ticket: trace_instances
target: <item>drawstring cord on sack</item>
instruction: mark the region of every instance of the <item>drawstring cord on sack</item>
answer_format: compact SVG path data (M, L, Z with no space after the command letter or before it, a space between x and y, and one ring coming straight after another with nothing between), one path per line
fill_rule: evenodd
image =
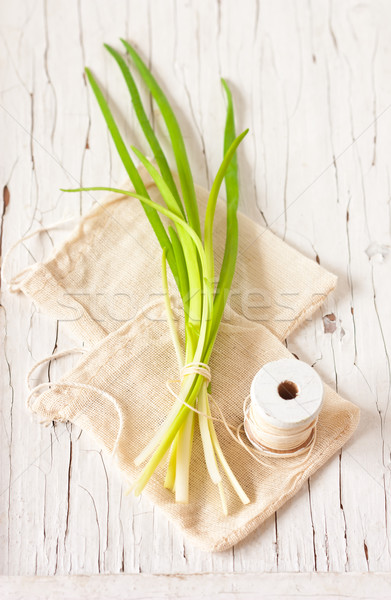
M45 389L53 387L59 389L77 389L91 391L97 393L114 405L119 419L119 424L118 431L115 442L111 451L112 457L116 454L121 436L123 431L124 421L123 414L118 402L112 395L97 387L88 384L84 384L77 382L50 382L50 381L39 384L32 388L30 384L30 380L31 376L39 366L56 359L75 353L84 353L88 351L83 348L72 348L46 357L37 362L30 370L27 376L27 384L30 392L26 400L27 407L34 412L34 408L31 404L32 398ZM46 421L47 425L52 421Z
M76 217L71 217L51 224L47 226L43 226L23 236L12 245L7 251L4 256L1 269L3 281L6 283L10 292L15 292L20 290L21 278L34 268L37 263L30 265L23 269L16 275L9 280L6 275L6 266L8 263L11 253L22 243L41 233L44 233L62 226L70 222L75 221Z
M43 358L37 362L35 364L28 373L26 377L27 384L30 391L32 390L30 383L30 379L32 375L36 370L37 368L46 363L75 353L86 353L87 349L80 347L76 347L61 351ZM29 402L29 398L26 402L30 409Z
M91 391L97 393L113 404L117 412L119 420L119 426L117 436L111 454L115 455L123 429L123 415L120 407L117 401L113 396L97 387L76 382L44 382L32 388L30 384L30 379L32 375L38 367L50 361L75 353L85 353L87 350L83 348L72 348L46 357L38 361L30 370L27 376L27 384L30 392L26 400L27 407L33 411L33 407L31 404L32 398L45 389L49 389L54 387L58 389L77 389ZM76 216L55 222L47 226L43 226L23 236L12 245L7 251L4 256L1 267L2 279L7 285L10 292L19 292L22 279L26 274L34 269L38 263L34 263L21 270L19 273L10 279L6 275L6 269L10 257L12 253L19 245L28 240L41 233L46 233L57 228L74 221L78 218ZM47 425L52 421L41 421Z
M3 280L7 285L10 292L16 292L20 290L21 278L27 273L34 268L37 263L28 266L21 271L10 280L9 281L5 274L5 267L8 262L11 253L22 243L41 233L45 233L52 230L74 221L80 219L80 215L75 215L75 216L58 221L47 226L43 226L17 240L6 252L2 261L1 271ZM100 207L106 209L108 206L124 199L128 199L128 196L120 196L116 193L103 204L98 203ZM90 213L84 216L83 223L95 215ZM151 181L146 184L147 189L155 184ZM128 184L124 184L124 188L125 190Z

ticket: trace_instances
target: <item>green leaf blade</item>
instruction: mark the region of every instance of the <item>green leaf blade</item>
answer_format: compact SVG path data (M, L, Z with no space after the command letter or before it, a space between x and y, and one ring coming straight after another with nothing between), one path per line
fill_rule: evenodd
M239 232L237 214L239 198L238 164L235 153L228 166L225 177L227 204L226 238L223 259L216 291L213 308L213 321L210 329L208 346L205 352L204 359L206 362L210 357L217 334L234 276L238 251ZM236 137L233 102L231 92L225 80L221 81L226 94L227 100L227 108L225 129L224 136L224 155L228 152Z
M87 77L97 101L107 125L112 138L118 152L129 177L138 195L149 197L147 191L139 173L130 156L108 104L97 82L90 69L86 68L85 70ZM170 239L156 210L149 206L143 203L143 207L147 217L161 246L167 253L167 260L176 281L178 277L177 269L175 264L173 251Z
M205 249L208 260L209 270L208 275L212 280L214 277L214 269L213 240L213 227L215 211L218 195L222 182L228 171L231 162L236 153L238 146L247 134L249 130L247 129L234 139L226 152L213 183L212 188L209 195L205 219L205 231L204 235L205 243ZM235 210L235 207L230 206L231 211Z
M183 138L178 122L172 109L165 95L150 71L141 58L131 45L126 40L120 39L127 51L159 107L167 128L170 138L176 162L185 206L188 220L192 227L200 238L201 234L200 222L194 184L185 146Z
M146 113L136 84L130 70L123 57L113 48L107 44L103 45L113 57L117 63L122 73L130 95L135 113L147 141L153 153L162 175L165 181L169 187L183 215L185 214L181 200L165 155L152 127Z

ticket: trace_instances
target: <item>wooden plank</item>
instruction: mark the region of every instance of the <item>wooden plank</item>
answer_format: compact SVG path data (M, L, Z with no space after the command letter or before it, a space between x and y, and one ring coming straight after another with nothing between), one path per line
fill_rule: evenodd
M284 600L288 598L321 598L325 600L335 600L344 598L374 600L390 598L391 578L390 574L365 573L329 574L322 573L304 574L263 574L248 573L244 574L224 574L154 575L139 574L114 576L110 575L86 576L26 577L0 577L0 592L4 600L19 600L27 597L31 600L73 600L82 596L94 600L105 598L109 600L121 599L126 595L134 600L151 599L168 600L179 598L184 600L208 598L212 600L240 600L262 596L262 600Z

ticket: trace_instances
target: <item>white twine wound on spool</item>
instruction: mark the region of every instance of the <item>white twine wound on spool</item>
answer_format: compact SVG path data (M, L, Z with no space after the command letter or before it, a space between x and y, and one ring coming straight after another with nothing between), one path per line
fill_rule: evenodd
M284 359L268 363L258 372L252 383L250 395L246 400L244 406L244 428L248 439L256 449L267 455L284 457L297 456L311 450L315 443L317 422L323 399L323 385L317 373L306 363L293 359Z

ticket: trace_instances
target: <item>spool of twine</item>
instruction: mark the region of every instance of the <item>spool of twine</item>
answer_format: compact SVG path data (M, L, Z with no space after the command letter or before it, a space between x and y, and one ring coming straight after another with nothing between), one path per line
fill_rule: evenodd
M296 456L305 452L314 443L318 418L323 399L323 385L319 377L313 369L304 362L293 359L284 359L268 363L258 372L253 381L249 398L244 406L244 427L247 438L255 448L265 454L284 457Z

